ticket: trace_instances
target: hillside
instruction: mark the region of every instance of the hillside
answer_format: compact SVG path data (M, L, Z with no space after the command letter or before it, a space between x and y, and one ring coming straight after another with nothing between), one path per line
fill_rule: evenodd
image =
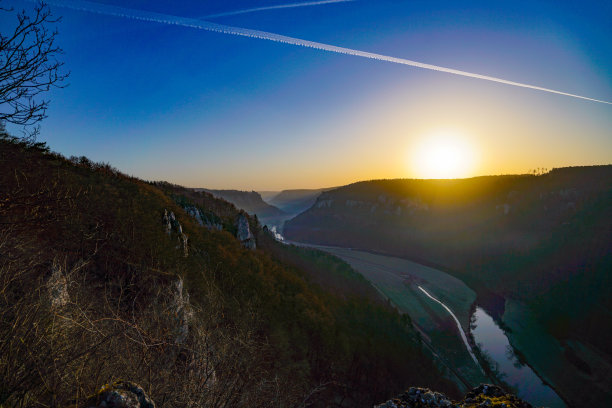
M282 217L286 215L285 212L278 208L265 202L262 198L260 194L254 191L224 190L194 189L197 191L206 191L216 197L221 198L233 204L237 207L247 212L251 215L256 215L260 218Z
M0 139L0 254L0 361L0 406L80 406L103 385L122 380L140 384L157 406L322 406L371 406L413 385L426 386L459 397L456 385L445 379L421 345L408 317L400 315L380 299L370 284L343 262L320 252L285 246L275 241L255 220L232 205L209 194L161 182L152 183L129 177L105 163L93 163L84 157L67 159L48 150L43 144L27 143L5 136Z
M612 338L611 292L612 246L612 165L556 169L544 175L497 176L458 180L381 180L357 183L321 194L312 208L286 223L285 236L291 240L356 248L402 257L438 267L462 279L478 293L478 302L501 322L513 330L512 339L534 357L542 373L554 377L561 392L574 402L583 398L580 391L588 388L595 404L610 397L610 385L605 379L612 362L612 344L607 339ZM531 318L542 334L538 337L521 330Z
M292 190L284 190L269 199L268 202L273 205L281 209L288 214L297 215L310 208L316 201L318 196L323 192L330 189L294 189Z
M260 190L258 191L257 191L265 202L269 203L270 200L274 197L280 193L280 191Z

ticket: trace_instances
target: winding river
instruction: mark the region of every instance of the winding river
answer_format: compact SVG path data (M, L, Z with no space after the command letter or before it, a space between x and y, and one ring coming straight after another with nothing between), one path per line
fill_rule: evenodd
M567 406L551 387L545 384L541 380L529 366L521 363L516 356L504 332L486 312L481 307L477 307L473 317L472 333L477 346L483 354L487 355L495 366L499 376L503 381L515 389L519 397L539 407L562 408ZM449 307L426 291L423 287L417 286L427 297L441 305L453 318L463 341L468 351L476 364L481 367L464 332L458 319Z
M472 334L479 349L490 357L493 361L503 381L516 389L519 397L538 407L563 408L567 406L556 393L538 377L530 367L519 362L504 332L482 308L478 307L473 316Z
M396 258L343 248L295 243L302 246L313 247L329 252L343 259L370 281L385 297L394 301L397 307L405 313L417 312L406 293L397 289L405 286L406 275L412 275L441 291L446 291L446 298L456 300L460 287L453 283L455 279L441 271ZM472 317L471 332L479 351L489 357L498 375L504 382L513 387L519 397L535 406L554 408L565 408L566 405L553 389L544 383L529 366L519 362L505 333L481 307L477 307ZM454 313L452 309L421 286L416 286L427 298L443 307L453 319L457 327L464 345L478 368L482 370L479 363L456 314L461 315L457 309ZM462 304L458 302L453 307L458 307ZM420 314L421 319L429 314Z

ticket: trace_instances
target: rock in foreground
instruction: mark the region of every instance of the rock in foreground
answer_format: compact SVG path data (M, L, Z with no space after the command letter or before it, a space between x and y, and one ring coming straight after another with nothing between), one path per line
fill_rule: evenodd
M382 404L376 406L375 408L473 408L477 407L506 408L534 408L530 404L521 400L512 394L508 394L501 388L497 386L488 384L481 384L480 386L467 393L463 400L458 402L452 401L443 394L424 388L413 387L397 397Z
M95 395L89 398L81 408L155 408L155 405L140 386L134 383L126 381L119 381L112 384L106 385Z

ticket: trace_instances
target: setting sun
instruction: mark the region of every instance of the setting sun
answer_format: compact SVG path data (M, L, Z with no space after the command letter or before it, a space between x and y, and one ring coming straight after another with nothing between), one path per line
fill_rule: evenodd
M413 151L411 159L411 165L413 173L416 177L423 178L460 178L469 176L474 167L474 150L460 133L452 131L440 131L425 136Z

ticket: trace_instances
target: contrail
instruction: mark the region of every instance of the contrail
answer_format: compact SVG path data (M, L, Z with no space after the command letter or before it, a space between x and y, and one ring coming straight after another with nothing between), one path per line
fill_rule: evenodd
M220 33L267 40L281 43L307 47L325 51L400 64L467 77L495 82L513 86L531 89L606 104L612 104L612 102L601 100L527 84L479 74L444 67L380 54L373 53L290 37L268 32L225 25L189 18L170 15L147 11L131 9L84 1L74 0L47 0L47 4L83 11L125 18L200 29Z
M271 6L253 8L241 10L220 13L208 15L201 18L202 20L208 19L236 15L249 13L270 10L292 8L312 6L323 5L337 3L351 2L356 0L324 0L322 1L314 1Z

